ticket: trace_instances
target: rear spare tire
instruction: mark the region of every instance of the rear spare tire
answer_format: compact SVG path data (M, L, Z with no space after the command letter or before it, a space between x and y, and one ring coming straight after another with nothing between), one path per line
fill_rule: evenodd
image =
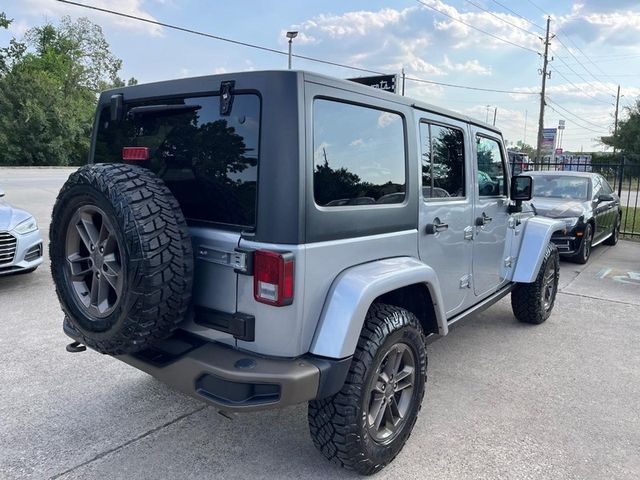
M193 253L186 222L177 201L160 178L147 169L123 164L94 164L82 167L70 176L58 195L53 211L50 232L51 271L60 303L70 325L78 333L79 341L100 352L114 355L136 352L171 334L184 317L190 302L193 270Z

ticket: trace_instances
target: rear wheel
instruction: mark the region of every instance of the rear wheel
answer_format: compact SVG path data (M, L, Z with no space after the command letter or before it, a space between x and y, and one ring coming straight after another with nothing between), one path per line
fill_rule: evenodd
M619 214L615 223L612 232L611 236L606 239L603 243L607 245L611 245L612 246L617 244L618 243L621 225L621 217Z
M308 418L312 440L325 457L342 466L365 475L373 474L392 461L404 446L415 424L424 394L426 378L426 349L422 329L416 317L405 309L383 304L375 304L369 309L347 379L341 391L330 398L309 402Z
M546 250L544 259L537 277L533 283L518 283L511 294L511 299L512 309L517 319L523 323L539 324L543 323L550 315L554 305L558 287L559 275L559 257L557 248L554 244L549 243Z

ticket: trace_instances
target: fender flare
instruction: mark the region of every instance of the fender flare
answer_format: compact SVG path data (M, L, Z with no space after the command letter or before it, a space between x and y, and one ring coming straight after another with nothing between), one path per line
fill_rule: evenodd
M517 260L512 279L514 282L525 283L531 283L535 281L542 263L547 245L549 242L553 233L565 229L565 222L545 217L536 216L528 218L524 221L522 237L520 244Z
M423 283L429 289L437 319L439 335L447 335L448 329L438 278L434 270L417 259L410 257L397 257L362 264L343 271L334 281L327 296L311 346L310 353L329 358L344 358L354 354L367 312L375 299L381 295L406 286Z

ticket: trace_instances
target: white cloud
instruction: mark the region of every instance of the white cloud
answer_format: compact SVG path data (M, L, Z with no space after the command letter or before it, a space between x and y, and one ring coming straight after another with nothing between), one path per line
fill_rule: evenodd
M455 63L450 60L447 55L444 55L443 66L449 71L474 73L480 75L491 75L491 69L485 67L481 65L477 59L472 60L462 63Z
M382 112L378 118L378 127L380 128L384 128L391 124L399 119L399 116L395 114L392 114L388 112Z
M162 35L162 27L144 22L79 7L50 0L20 0L14 9L24 14L36 17L40 19L44 16L60 17L65 15L69 15L75 18L84 16L101 25L108 24L118 28L130 31L142 32L155 36ZM143 8L143 0L92 0L91 5L96 7L103 8L151 20L157 20Z
M597 11L584 9L582 5L577 5L570 14L558 17L556 21L558 26L558 30L567 35L579 37L588 44L613 45L635 47L640 41L640 10L612 11L606 6L598 2L600 7ZM634 6L640 5L636 1Z
M361 138L359 138L354 140L348 145L355 147L360 147L364 145L364 140Z

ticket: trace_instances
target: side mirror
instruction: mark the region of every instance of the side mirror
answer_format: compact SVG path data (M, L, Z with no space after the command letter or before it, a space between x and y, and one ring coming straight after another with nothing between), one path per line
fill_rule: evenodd
M3 191L1 187L0 190L0 198L5 196L5 194L4 189Z
M600 194L597 198L598 202L614 201L614 197L610 194Z
M511 197L511 200L518 202L531 200L532 196L533 188L533 178L530 176L516 176L512 178L510 197Z

